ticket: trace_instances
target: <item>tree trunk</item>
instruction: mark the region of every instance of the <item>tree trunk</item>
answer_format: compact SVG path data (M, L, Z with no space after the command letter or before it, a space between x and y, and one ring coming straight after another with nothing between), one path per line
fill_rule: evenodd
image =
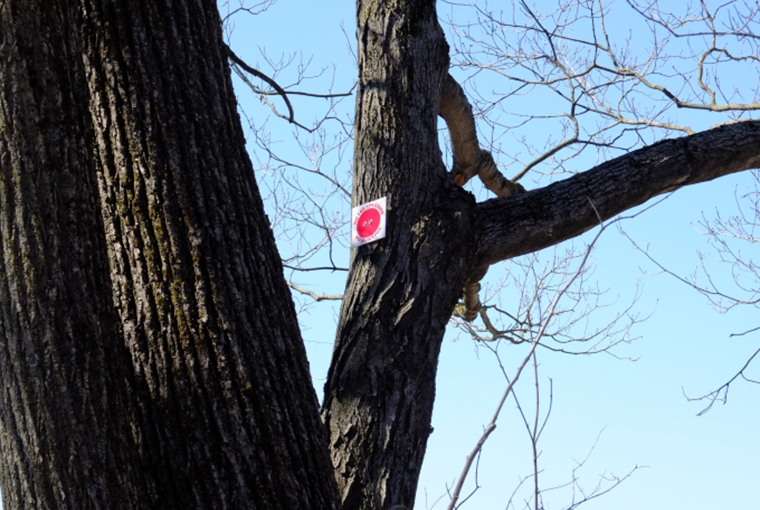
M5 508L163 508L335 508L337 500L326 440L291 299L245 149L214 2L129 2L82 0L76 7L65 1L30 2L6 1L2 6L3 23L1 124L2 322L4 341L0 362L3 389L0 472Z
M388 197L388 235L384 240L358 248L353 255L334 355L327 382L322 427L294 310L244 146L215 4L209 1L165 0L7 0L0 5L3 42L0 47L0 322L4 340L0 352L0 473L5 509L338 508L339 493L345 510L412 506L430 427L438 354L447 321L467 279L491 263L558 243L662 192L760 165L760 122L751 121L648 147L546 188L477 204L445 169L437 141L437 116L448 69L448 47L437 21L434 0L357 0L360 83L357 99L354 204Z
M4 41L0 48L0 235L0 326L3 340L0 352L0 374L3 390L0 399L0 479L4 509L149 508L148 481L136 449L141 439L133 424L139 420L129 353L120 338L118 317L112 305L104 236L97 204L97 184L90 156L91 138L81 62L72 22L76 10L49 2L22 2L3 2L0 12Z
M444 328L465 283L475 284L490 264L559 243L583 233L600 222L666 191L760 165L760 122L750 121L647 147L572 178L525 194L517 184L506 182L504 196L478 204L457 186L477 172L483 152L478 149L473 120L460 117L472 114L466 99L453 97L459 85L443 89L448 69L447 46L437 20L434 0L357 1L359 80L357 96L353 205L388 196L387 238L354 250L333 357L326 384L323 418L329 429L332 460L344 510L386 508L396 505L412 506L430 427L436 369ZM437 116L442 93L447 102L440 111L449 124L456 161L451 175L446 173L437 141Z
M387 238L355 249L341 313L335 350L326 385L323 417L329 429L333 463L344 509L387 509L394 505L412 506L429 432L439 351L445 327L474 263L465 255L474 248L474 199L454 184L443 163L437 140L437 120L439 100L448 69L448 48L437 20L434 0L401 0L396 2L358 1L359 90L357 99L353 205L387 196Z

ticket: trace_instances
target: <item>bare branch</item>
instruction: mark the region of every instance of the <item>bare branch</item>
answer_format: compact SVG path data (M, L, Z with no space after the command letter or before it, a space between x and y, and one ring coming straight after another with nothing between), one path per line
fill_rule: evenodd
M282 97L286 104L289 113L288 117L284 117L291 123L295 123L293 107L288 98L286 91L273 80L260 71L252 67L247 64L235 54L229 46L226 46L228 57L238 66L250 74L264 81L275 89L276 93Z
M286 120L290 123L310 133L316 132L324 121L334 118L328 116L324 118L315 126L310 128L296 121L293 107L287 95L298 95L316 98L334 98L347 97L351 96L359 82L355 82L350 91L345 93L331 94L318 94L300 91L287 91L280 86L277 82L260 71L250 66L235 54L229 46L226 46L228 56L233 63L233 67L238 75L252 90L263 98L269 95L275 94L281 96L285 102L288 110L288 116L280 114L274 106L266 100L275 115ZM262 80L274 88L274 91L266 91L254 86L242 70Z
M315 271L330 271L332 272L337 271L348 272L348 268L339 267L331 266L317 267L305 268L298 266L294 266L287 264L283 264L283 267L296 271L306 272Z
M684 396L690 401L708 400L709 404L701 411L696 416L701 416L710 411L714 404L717 402L727 403L729 389L731 384L740 377L746 381L755 384L760 384L760 381L754 380L747 377L744 372L752 362L754 358L760 354L760 349L756 350L739 371L728 381L719 388L709 393L699 397L688 397L684 390Z
M239 13L243 12L253 16L258 15L267 10L270 6L274 4L276 0L262 0L250 6L245 6L244 2L240 1L238 6L233 8L230 1L226 1L220 4L220 13L226 9L227 13L222 17L222 21L225 25L231 17Z
M531 342L530 349L517 369L515 374L502 395L491 420L473 449L467 457L464 467L453 492L447 510L458 508L457 503L465 480L475 459L490 435L496 427L496 423L506 400L530 359L534 356L535 350L554 316L557 304L581 273L586 263L594 245L606 227L602 224L600 230L590 244L577 270L554 298L547 312L540 329Z
M686 185L707 181L723 175L760 167L760 121L743 121L680 139L664 141L605 163L585 172L542 188L507 198L492 199L479 205L481 249L479 260L489 264L541 249L579 235L598 223L597 212L605 220L660 194L672 191ZM596 207L596 212L589 204L590 199Z
M300 293L308 296L318 302L325 300L335 300L339 301L343 299L343 295L327 295L323 294L319 295L309 290L299 286L289 281L288 280L287 285L294 290Z

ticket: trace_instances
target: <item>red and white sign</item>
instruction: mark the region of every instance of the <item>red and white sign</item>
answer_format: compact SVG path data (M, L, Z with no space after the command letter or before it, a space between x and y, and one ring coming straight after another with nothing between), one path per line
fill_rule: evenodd
M352 224L351 247L356 247L384 238L386 234L386 196L379 199L359 206L352 209Z

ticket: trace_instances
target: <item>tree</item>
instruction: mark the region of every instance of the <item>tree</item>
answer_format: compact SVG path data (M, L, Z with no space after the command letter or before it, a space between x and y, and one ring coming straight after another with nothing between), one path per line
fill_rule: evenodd
M6 508L264 508L372 508L411 507L430 426L437 359L446 325L465 287L469 312L477 309L477 282L492 263L551 246L668 190L759 166L760 122L746 121L648 146L571 178L528 192L495 173L493 158L479 147L470 107L459 84L449 74L449 49L432 0L357 1L359 79L354 153L354 204L387 195L389 202L389 236L383 242L362 247L353 254L322 415L327 431L322 428L293 308L244 147L215 6L209 2L79 2L6 2L1 9L7 42L2 48L2 268L3 385L0 481ZM479 203L460 186L476 175L495 177L500 198ZM449 173L438 146L437 115L448 121L456 162Z
M292 303L244 147L216 5L211 2L14 2L3 2L2 97L2 322L3 334L2 465L0 472L5 508L334 508L336 499L323 430Z
M490 264L551 246L584 232L619 213L675 188L758 166L757 145L760 123L753 121L731 124L678 139L663 141L602 164L593 169L539 189L477 204L459 186L492 161L477 149L477 139L471 134L457 135L469 121L468 106L449 108L450 98L460 96L449 73L448 49L432 2L382 3L358 2L358 32L359 86L357 94L353 201L355 205L382 196L389 197L388 237L384 242L366 246L353 253L333 359L325 389L324 420L330 429L332 454L342 498L349 508L360 507L355 501L376 498L379 507L411 503L429 429L437 358L445 326L464 286L475 283ZM446 173L436 141L436 117L440 107L451 132L455 163L451 173ZM459 154L475 154L481 159L463 161ZM455 147L460 139L472 147Z

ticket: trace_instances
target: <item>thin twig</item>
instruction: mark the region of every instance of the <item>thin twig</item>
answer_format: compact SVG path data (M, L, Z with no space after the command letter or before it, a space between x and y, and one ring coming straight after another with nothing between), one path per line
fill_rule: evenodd
M333 295L321 294L319 295L307 289L301 287L293 283L288 281L287 285L294 290L300 293L308 296L312 298L317 302L325 300L342 300L344 295Z
M475 459L486 441L495 428L499 415L506 400L525 367L533 355L551 320L555 314L556 307L559 301L582 272L596 242L607 227L603 223L600 230L589 245L581 261L578 269L554 298L538 332L531 342L530 348L504 392L498 404L491 420L473 449L466 459L464 467L453 492L447 510L453 510L458 507L457 502L459 498L465 481Z

